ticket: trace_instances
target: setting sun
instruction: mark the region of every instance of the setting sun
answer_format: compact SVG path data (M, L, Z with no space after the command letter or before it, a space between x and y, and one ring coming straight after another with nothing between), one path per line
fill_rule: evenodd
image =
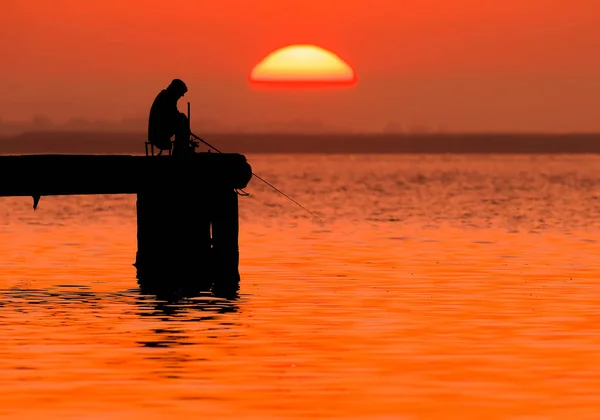
M323 48L313 45L292 45L277 50L270 54L254 67L250 75L250 81L254 83L269 84L330 84L341 85L353 84L356 80L355 72L347 63L335 54Z

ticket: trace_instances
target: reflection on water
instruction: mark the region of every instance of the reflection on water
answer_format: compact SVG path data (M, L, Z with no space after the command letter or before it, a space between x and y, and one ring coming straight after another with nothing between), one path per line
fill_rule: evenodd
M90 287L79 285L64 285L55 285L50 289L24 289L14 288L7 290L0 290L1 301L0 306L6 310L24 314L36 312L45 312L52 318L63 318L60 322L64 324L67 319L85 314L99 317L111 314L103 314L104 308L115 305L135 305L132 311L141 317L152 317L164 322L174 322L182 320L189 322L211 321L218 323L221 315L237 312L236 298L220 298L209 292L200 293L187 297L182 296L176 291L170 291L167 297L159 295L150 295L138 289L131 289L123 292L103 293L95 293L90 291ZM148 346L170 343L170 345L185 345L184 340L178 340L176 335L168 337L173 340L158 342L149 342ZM157 333L179 332L163 328L153 329ZM190 338L181 335L181 339ZM76 314L69 314L74 310Z
M164 300L170 302L176 302L184 299L195 298L202 295L208 294L216 298L220 298L232 300L238 298L239 284L239 279L236 271L234 280L216 282L213 284L207 284L196 277L204 275L205 273L196 269L192 272L187 274L185 279L181 279L181 273L173 274L174 279L162 274L156 277L148 276L140 277L138 271L137 280L141 294L156 296L160 300Z
M600 179L595 172L600 159L594 156L250 156L256 171L326 220L323 226L260 184L250 183L251 197L240 200L240 290L228 297L206 291L139 289L135 277L135 196L44 197L34 214L30 199L1 199L0 210L0 418L83 418L150 419L207 417L225 419L518 418L595 419L600 409L600 329L597 318L600 296L598 288L600 221L596 192Z

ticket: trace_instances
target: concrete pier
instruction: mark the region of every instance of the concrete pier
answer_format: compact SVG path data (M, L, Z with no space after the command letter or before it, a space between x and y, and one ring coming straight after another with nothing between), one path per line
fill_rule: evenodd
M234 190L246 187L252 176L252 170L243 155L235 154L199 153L181 158L166 156L63 155L0 156L0 196L30 196L43 207L43 197L52 195L113 194L137 194L137 237L138 247L135 264L140 285L148 290L181 288L203 290L209 289L227 291L236 290L239 281L238 214L238 195Z

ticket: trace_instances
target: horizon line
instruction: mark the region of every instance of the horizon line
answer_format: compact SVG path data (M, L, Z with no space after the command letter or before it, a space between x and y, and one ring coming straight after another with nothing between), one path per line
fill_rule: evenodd
M312 136L321 136L325 135L330 136L479 136L483 135L488 136L600 136L600 131L563 131L559 132L551 131L437 131L392 132L380 131L339 131L335 130L327 131L272 131L250 130L206 130L203 135L250 135L254 136L258 135L277 136L285 135ZM113 134L146 135L146 130L124 129L120 130L78 129L63 129L51 129L25 130L17 133L7 134L0 134L0 137L16 137L25 135L40 134Z

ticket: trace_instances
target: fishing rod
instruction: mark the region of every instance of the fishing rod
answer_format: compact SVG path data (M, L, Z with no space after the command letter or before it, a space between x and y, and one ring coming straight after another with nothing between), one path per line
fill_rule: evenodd
M252 175L270 187L274 190L288 199L314 217L318 220L323 223L323 220L314 213L307 209L299 203L264 179L253 172L252 171ZM219 153L223 153L218 149L207 142L193 133L190 132L191 136L197 140L205 144L214 150Z

